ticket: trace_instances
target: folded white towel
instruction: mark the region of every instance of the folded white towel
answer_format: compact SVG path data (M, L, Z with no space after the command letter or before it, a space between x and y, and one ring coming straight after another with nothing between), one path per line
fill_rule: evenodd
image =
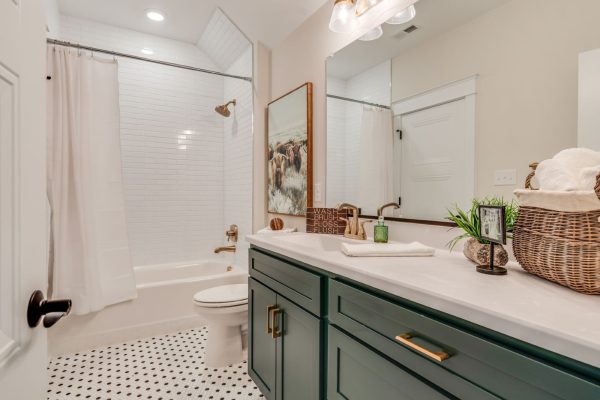
M279 234L292 233L297 231L297 228L286 228L279 230L272 230L269 226L265 228L261 229L256 233L261 234Z
M358 244L342 243L342 251L345 255L353 257L416 257L433 256L436 251L432 248L424 245L418 242L414 242L409 244L397 243L378 243Z

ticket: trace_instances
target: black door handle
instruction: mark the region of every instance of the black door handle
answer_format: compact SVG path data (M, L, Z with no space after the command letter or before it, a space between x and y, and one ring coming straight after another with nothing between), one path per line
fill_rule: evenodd
M32 295L29 302L27 312L27 317L28 325L32 328L36 327L43 318L43 326L46 328L50 328L59 320L70 313L72 303L70 299L54 300L46 300L42 291L36 290Z

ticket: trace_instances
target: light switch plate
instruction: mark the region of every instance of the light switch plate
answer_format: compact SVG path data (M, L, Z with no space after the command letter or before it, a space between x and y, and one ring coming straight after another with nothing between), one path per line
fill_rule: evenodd
M516 169L507 169L503 170L496 170L495 173L494 186L505 186L516 185Z

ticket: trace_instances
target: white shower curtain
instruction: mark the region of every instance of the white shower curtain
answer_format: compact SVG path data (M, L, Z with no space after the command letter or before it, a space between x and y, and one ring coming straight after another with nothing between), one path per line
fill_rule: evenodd
M136 290L126 227L121 165L118 78L118 66L116 60L102 60L62 47L48 47L48 58L48 174L47 191L51 212L50 291L52 298L72 298L74 314L85 314L99 310L108 305L135 298Z
M358 183L358 204L362 209L363 214L374 215L378 207L388 202L394 201L393 184L393 135L391 110L373 107L363 107L360 135L360 139Z

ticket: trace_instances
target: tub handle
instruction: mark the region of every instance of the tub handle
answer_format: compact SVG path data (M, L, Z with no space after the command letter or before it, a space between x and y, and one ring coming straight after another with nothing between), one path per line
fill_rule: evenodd
M271 320L272 310L276 309L277 307L277 305L269 305L267 308L267 322L266 333L268 334L272 334L273 330L271 324Z

